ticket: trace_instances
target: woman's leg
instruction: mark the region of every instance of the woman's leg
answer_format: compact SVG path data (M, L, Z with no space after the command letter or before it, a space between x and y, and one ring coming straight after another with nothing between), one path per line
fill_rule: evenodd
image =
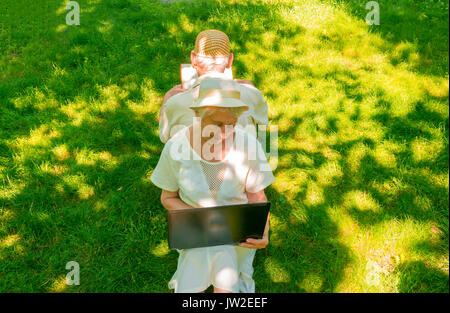
M231 293L231 291L225 290L218 288L214 287L214 293Z
M237 257L235 247L230 245L224 245L218 246L212 248L213 256L211 259L212 284L214 287L214 293L224 293L239 292L238 271Z

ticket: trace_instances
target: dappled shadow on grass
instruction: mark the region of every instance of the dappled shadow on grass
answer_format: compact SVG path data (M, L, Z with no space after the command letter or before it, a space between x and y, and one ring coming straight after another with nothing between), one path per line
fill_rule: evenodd
M424 102L433 101L445 103L449 100L444 98L427 96L415 103L406 115L400 116L394 116L396 106L385 100L383 91L377 91L378 100L375 106L375 113L368 117L361 117L361 108L362 102L373 96L370 90L363 91L359 88L354 88L355 84L343 81L335 77L340 75L336 72L330 76L337 85L342 85L341 89L354 108L352 113L347 115L349 120L342 126L342 120L334 116L330 116L323 112L306 111L302 115L291 118L287 128L280 135L281 141L290 138L292 133L301 146L307 136L301 132L306 131L318 139L314 144L313 152L307 149L281 150L280 155L293 153L297 152L307 156L316 169L329 160L323 152L323 148L330 148L339 155L338 161L344 173L339 182L346 184L357 182L366 188L376 180L385 181L396 177L403 166L405 180L425 190L431 195L442 195L440 206L444 205L443 212L445 212L445 205L446 187L430 183L430 177L419 173L421 169L426 169L430 175L444 173L448 170L448 140L444 140L431 159L419 158L414 146L416 140L423 140L432 142L439 139L436 134L443 130L442 135L448 137L448 118L424 107ZM394 164L383 164L376 154L363 154L358 163L358 172L354 171L348 163L351 156L352 148L363 147L374 151L380 143L406 144L406 148L392 154ZM382 142L376 142L371 131L376 129L367 129L367 132L362 132L355 139L337 140L332 136L351 128L358 132L359 123L377 126L381 131ZM281 114L271 119L271 123L275 125L284 118ZM308 168L307 164L300 163L297 157L292 161L299 167ZM378 200L382 203L385 195L378 193ZM356 81L360 79L358 75L352 74L352 80ZM316 121L325 121L319 125ZM339 103L338 110L343 106ZM376 193L375 189L371 190Z
M155 146L156 137L153 133L154 125L137 120L125 106L115 112L102 114L103 123L82 122L79 126L65 123L54 129L59 134L42 147L19 146L17 150L22 160L20 164L10 167L7 174L14 183L17 177L24 176L19 182L19 191L11 198L2 200L2 208L14 215L2 230L2 235L10 233L18 235L19 239L9 250L2 251L2 290L11 291L62 291L69 287L63 285L54 286L51 277L58 277L64 271L66 262L73 260L79 262L82 270L82 280L87 281L84 291L127 291L125 282L138 278L148 277L148 283L157 280L153 275L161 275L165 267L148 271L159 258L153 255L148 247L159 242L148 234L165 232L163 208L151 206L153 199L159 199L159 193L146 178L150 166L157 163L159 147ZM141 290L154 287L140 285ZM28 275L32 275L31 283L27 283ZM71 291L79 290L72 286ZM48 284L37 283L44 281Z
M267 195L272 203L271 213L276 217L276 224L271 226L272 230L269 247L257 252L255 260L255 276L257 292L263 292L268 289L272 292L334 292L342 278L342 274L350 259L350 252L348 248L337 240L339 233L336 225L329 216L328 208L333 205L333 199L326 197L323 204L308 206L302 204L306 197L305 192L298 193L292 201L288 201L284 195L277 193L273 188L269 188Z
M325 292L366 290L354 286L359 278L344 278L348 269L357 272L359 262L376 256L363 254L356 245L359 238L387 222L412 220L420 225L433 225L438 229L437 244L427 245L427 236L409 249L426 257L430 254L448 259L448 191L445 187L445 177L448 173L448 117L439 109L448 102L448 89L430 82L417 99L410 100L406 84L411 83L393 75L416 75L403 68L401 62L393 65L389 56L380 64L362 63L355 47L345 47L349 34L324 34L320 28L317 33L300 23L288 23L281 9L294 10L296 6L290 3L274 6L258 2L198 1L165 5L128 0L112 1L103 0L93 3L82 3L82 25L70 28L64 24L65 12L58 1L51 3L50 21L41 31L27 37L28 49L14 51L4 73L10 79L0 82L1 115L0 168L2 175L1 206L0 291L109 291L166 292L168 281L176 268L177 252L168 250L165 211L159 201L160 191L148 180L163 147L157 135L157 114L164 92L179 82L179 63L187 62L197 33L206 28L219 28L229 35L236 58L233 68L236 77L251 79L269 100L271 124L280 126L280 163L275 173L278 181L266 191L273 208L270 247L255 254L255 276L257 292ZM401 260L399 291L440 290L448 277L421 265L409 265ZM81 286L64 286L65 263L72 260L79 261L81 268ZM390 84L374 85L376 81L387 81L379 72L387 71L400 91L389 90ZM431 278L429 285L414 287L422 277ZM371 53L389 54L382 48ZM342 56L335 65L329 60ZM368 34L358 26L355 30ZM386 237L378 239L381 246Z
M448 87L444 82L441 90L430 88L427 79L438 79L441 71L423 71L418 64L408 68L413 62L406 59L401 62L410 64L392 64L389 54L391 43L377 37L377 45L381 48L373 53L383 53L385 77L392 84L378 84L380 71L361 61L352 47L346 47L345 36L336 33L324 38L326 44L332 52L341 51L344 56L351 56L353 64L345 58L340 66L331 66L321 72L311 66L292 65L300 76L280 79L280 83L287 86L294 80L298 82L298 86L307 86L302 91L318 86L325 87L321 93L306 97L293 89L290 99L272 90L267 95L274 101L289 101L285 109L271 117L271 124L281 126L279 158L282 165L277 168L278 177L301 178L300 188L293 183L289 186L275 186L289 195L293 203L304 203L314 199L314 189L318 192L320 200L330 206L340 208L342 220L338 222L339 236L348 245L342 251L353 250L348 255L363 257L364 261L374 260L382 264L380 254L400 254L401 248L380 244L386 242L404 241L403 247L407 247L415 233L391 236L378 234L377 230L396 223L428 225L422 236L431 237L439 243L431 245L425 250L411 243L410 253L439 256L444 260L448 260L448 115ZM358 228L369 237L379 238L380 245L371 244L369 240L360 246L356 235L353 241L345 240L346 234L352 234ZM405 285L396 285L393 278L393 289L384 289L380 284L375 290L406 291ZM435 269L441 271L448 282L448 267L444 262ZM443 280L436 280L430 290L440 289ZM422 78L422 73L431 74L423 83L410 77ZM346 216L352 217L348 226L344 223ZM393 277L397 275L390 267L387 271ZM336 95L332 102L327 90ZM296 168L300 174L294 175L291 167ZM345 285L342 290L355 290ZM400 76L401 84L395 81ZM404 88L410 83L413 88ZM413 279L420 279L420 273ZM305 207L315 207L312 203ZM419 66L418 72L412 69Z
M420 293L449 293L449 280L447 275L443 274L441 270L428 267L422 262L415 262L410 262L405 264L401 264L398 268L400 274L399 291L405 293L409 292Z
M1 230L2 239L0 272L2 277L0 289L6 291L82 291L86 292L167 291L167 282L176 267L177 253L167 249L165 211L159 203L160 190L150 183L149 176L158 159L162 147L157 136L156 116L163 93L178 82L178 67L180 62L186 62L197 33L205 27L223 29L232 39L236 55L247 52L246 42L258 42L267 29L263 23L253 23L255 14L268 17L264 20L273 23L279 19L269 6L253 3L225 3L197 2L161 7L155 4L139 5L132 0L81 3L83 23L75 28L64 25L65 12L58 1L47 4L45 16L50 12L57 12L56 16L48 16L51 21L26 41L32 47L48 46L49 50L38 50L32 54L26 50L11 52L11 66L5 73L14 77L14 73L33 68L34 78L2 81L0 97L5 104L2 108L2 139L1 154L3 177L10 181L3 186L11 193L2 193L1 204L4 221ZM210 17L208 9L239 12L240 18L248 23L246 31L239 24L222 19L205 23ZM82 286L65 286L65 263L73 260L80 263ZM277 29L279 36L290 37L301 31L298 27ZM235 71L237 76L247 71L244 64L236 60ZM188 30L194 21L199 21L201 25ZM285 61L274 61L277 66L286 66Z
M448 52L449 46L448 35L449 27L448 2L444 1L430 1L426 3L422 3L414 1L401 1L397 4L393 4L386 2L379 2L380 8L380 25L373 25L369 27L371 32L381 35L384 40L385 46L385 52L388 56L390 61L393 65L408 65L413 70L419 73L441 76L448 75ZM356 0L345 1L345 6L349 9L348 12L352 14L356 19L363 20L369 11L365 7L366 3Z

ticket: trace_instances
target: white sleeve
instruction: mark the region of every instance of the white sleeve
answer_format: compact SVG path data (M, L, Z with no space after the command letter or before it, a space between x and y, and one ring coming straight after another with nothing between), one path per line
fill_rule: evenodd
M151 181L158 187L164 190L175 192L179 189L178 180L178 174L176 171L176 166L175 161L171 158L170 153L170 145L166 144L162 152L158 163L155 168L151 177Z
M253 104L252 115L255 124L257 124L268 125L269 121L268 120L268 106L267 102L262 94L258 89L254 88L251 93L252 103Z
M170 127L169 118L167 112L168 102L166 102L163 106L159 123L159 135L161 142L165 143L168 141L170 132Z
M274 182L275 178L271 170L261 145L258 141L256 144L257 150L256 156L256 160L249 160L249 171L247 175L246 184L245 188L247 192L255 193L264 189Z
M261 92L258 103L258 104L255 108L255 120L257 124L269 125L268 116L268 106L267 102Z
M160 140L165 143L177 132L184 127L192 124L192 119L187 119L186 117L194 116L194 112L191 110L187 104L191 103L191 98L183 98L180 93L173 96L164 104L159 124L159 132Z

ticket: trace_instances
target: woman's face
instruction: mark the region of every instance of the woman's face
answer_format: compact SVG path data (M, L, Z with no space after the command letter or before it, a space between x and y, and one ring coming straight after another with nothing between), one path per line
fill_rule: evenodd
M228 136L229 136L234 132L226 133L227 125L228 125L229 132L234 129L238 118L236 117L230 109L221 109L219 110L215 110L213 113L202 118L202 129L209 125L216 126L220 129L220 133L222 141ZM214 133L211 133L209 138L212 138L214 135Z

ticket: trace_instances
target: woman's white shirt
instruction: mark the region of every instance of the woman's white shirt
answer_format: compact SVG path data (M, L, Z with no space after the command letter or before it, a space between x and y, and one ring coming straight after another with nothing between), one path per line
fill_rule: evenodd
M166 144L161 154L160 159L151 177L151 181L160 188L169 191L179 191L180 198L186 203L194 207L207 207L220 205L248 203L246 192L255 193L264 189L275 181L261 145L255 137L239 128L235 128L235 136L232 147L222 162L209 162L201 159L192 148L187 135L188 126L169 140ZM223 168L220 175L223 181L216 192L212 192L207 177L209 171L207 169L215 166Z

